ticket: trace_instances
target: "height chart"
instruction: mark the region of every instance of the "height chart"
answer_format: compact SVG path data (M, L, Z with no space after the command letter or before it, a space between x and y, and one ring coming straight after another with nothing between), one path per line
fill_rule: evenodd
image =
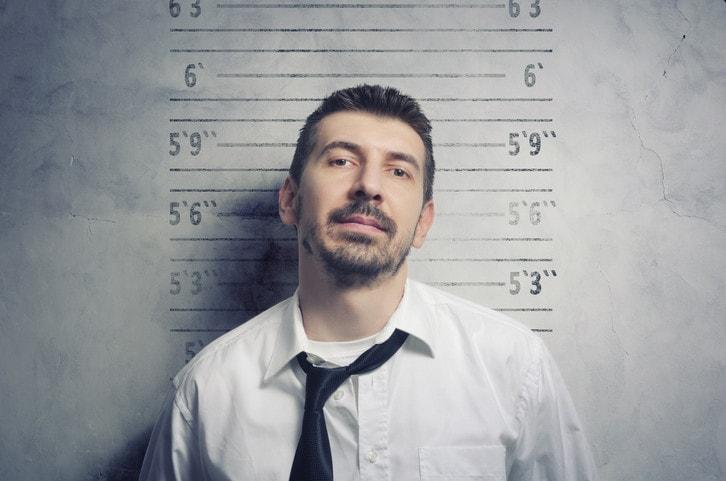
M549 335L556 334L557 288L563 273L557 266L555 222L560 204L556 190L558 125L551 71L555 73L555 16L543 2L411 3L213 3L169 1L164 69L172 83L167 105L168 129L159 134L169 139L167 160L162 164L168 175L169 239L169 333L187 360L211 339L291 294L296 285L296 248L294 231L281 225L277 212L277 192L291 161L299 128L324 96L337 89L364 83L391 85L419 100L432 122L437 171L435 184L436 220L425 247L410 256L412 277L517 317L536 331Z

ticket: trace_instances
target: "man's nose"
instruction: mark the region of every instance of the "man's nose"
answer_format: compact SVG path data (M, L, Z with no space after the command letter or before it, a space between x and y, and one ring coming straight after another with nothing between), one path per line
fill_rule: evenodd
M351 197L361 199L372 200L378 202L382 201L382 173L380 169L366 162L360 168L355 182L351 190Z

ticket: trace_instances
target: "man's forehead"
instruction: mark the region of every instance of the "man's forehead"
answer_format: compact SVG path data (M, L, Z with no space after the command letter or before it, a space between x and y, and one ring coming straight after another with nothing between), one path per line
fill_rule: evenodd
M320 155L327 146L332 144L343 147L345 143L356 145L362 149L374 148L387 151L406 154L416 159L422 168L426 153L425 147L422 140L416 131L404 121L397 118L377 115L365 112L343 111L328 115L321 120L316 129L316 140L313 155Z

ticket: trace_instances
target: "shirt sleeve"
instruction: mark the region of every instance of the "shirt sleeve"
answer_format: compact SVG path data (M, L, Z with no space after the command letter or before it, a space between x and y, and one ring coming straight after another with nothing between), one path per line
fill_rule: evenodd
M541 340L537 345L533 362L526 374L523 388L519 400L517 417L520 422L519 437L513 453L513 460L507 481L597 481L596 467L587 441L573 403L559 370L545 344Z
M142 466L139 481L201 481L206 479L199 456L199 445L193 423L189 414L182 411L178 405L176 389L172 389L166 399L160 415L153 429Z

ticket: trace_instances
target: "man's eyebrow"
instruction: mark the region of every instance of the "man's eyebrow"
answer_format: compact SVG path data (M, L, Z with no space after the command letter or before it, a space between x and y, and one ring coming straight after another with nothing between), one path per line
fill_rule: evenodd
M362 148L357 144L347 141L333 141L326 145L321 151L319 155L322 157L325 153L336 148L344 149L352 152L358 155L362 155ZM416 170L420 170L421 168L416 160L414 156L403 152L393 151L388 153L388 157L405 162L412 165Z
M362 151L361 147L357 144L347 141L334 141L327 144L321 151L319 155L322 156L327 152L334 149L339 148L343 149L348 150L357 154L360 154Z
M390 152L389 156L396 160L400 160L410 164L419 172L421 168L416 160L412 155L402 152Z

